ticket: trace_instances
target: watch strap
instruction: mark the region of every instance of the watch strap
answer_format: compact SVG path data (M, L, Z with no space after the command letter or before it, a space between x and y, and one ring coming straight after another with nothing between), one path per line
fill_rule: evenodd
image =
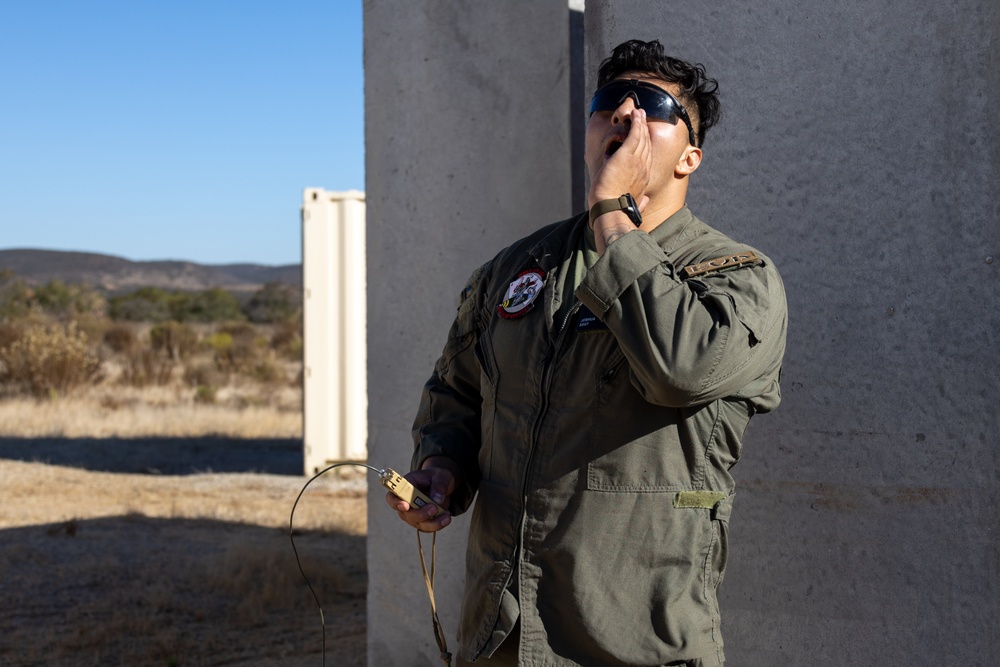
M626 193L617 198L602 200L599 201L592 206L589 213L590 224L593 225L596 218L607 213L617 211L626 211L631 221L638 226L641 222L641 218L632 198L630 194ZM639 218L639 222L636 222L636 218Z

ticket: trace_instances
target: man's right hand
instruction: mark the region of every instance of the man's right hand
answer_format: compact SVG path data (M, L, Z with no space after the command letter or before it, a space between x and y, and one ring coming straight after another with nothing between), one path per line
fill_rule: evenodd
M407 502L390 492L386 493L386 501L392 509L396 510L401 520L423 532L435 532L449 525L452 517L447 511L450 504L450 498L456 487L456 476L453 470L456 466L451 460L441 457L431 457L424 461L422 469L407 473L404 477L417 488L429 496L436 505L429 504L422 508L411 507Z
M625 192L631 193L638 205L639 210L643 211L649 199L645 191L649 185L654 165L651 146L651 138L645 110L635 107L631 98L627 98L614 113L614 118L620 118L628 129L623 142L616 152L608 158L591 177L592 181L588 195L588 207L592 207L599 201L618 197Z

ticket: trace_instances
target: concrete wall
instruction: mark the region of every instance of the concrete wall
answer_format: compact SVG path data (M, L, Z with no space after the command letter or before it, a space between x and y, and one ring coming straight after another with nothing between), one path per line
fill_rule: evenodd
M998 272L1000 255L1000 3L969 0L799 3L773 0L745 3L663 2L659 0L587 0L587 75L611 46L631 37L660 38L670 51L703 63L721 81L725 118L706 140L706 159L693 181L690 205L704 220L763 249L779 263L789 296L790 328L780 411L756 419L749 429L744 461L733 471L741 485L732 523L732 553L722 601L729 662L744 667L783 665L1000 665L997 490L1000 369Z
M444 344L460 292L472 270L512 240L544 224L572 214L572 192L569 100L571 74L569 14L565 0L502 3L366 0L364 9L365 49L366 191L368 199L369 417L369 462L406 470L412 450L410 430L422 386ZM380 487L372 483L369 501L369 666L388 667L438 664L414 536L385 505ZM440 612L450 644L455 644L467 522L461 518L444 532L438 546L438 580Z
M649 0L587 1L585 73L590 77L610 47L628 37L661 38L672 52L704 63L722 83L726 118L708 137L705 162L693 180L690 205L704 220L764 250L780 264L790 300L791 326L780 411L754 420L736 476L741 486L732 526L732 558L721 601L731 665L1000 665L997 502L998 353L997 275L1000 166L1000 6L993 2L911 0L725 3ZM367 186L369 230L370 461L405 468L418 391L441 347L459 288L470 270L507 241L545 221L568 215L580 187L570 176L568 25L565 2L490 3L382 0L365 4ZM437 664L412 534L384 510L381 491L372 489L369 518L369 665ZM454 642L465 522L458 521L439 544L442 617Z

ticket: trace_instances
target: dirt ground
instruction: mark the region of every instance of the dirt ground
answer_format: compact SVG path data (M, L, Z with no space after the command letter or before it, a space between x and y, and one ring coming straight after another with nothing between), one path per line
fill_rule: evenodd
M322 606L322 615L297 566L289 534L289 513L306 479L300 475L301 455L297 441L202 440L178 438L129 441L0 438L0 664L16 666L162 665L167 666L234 665L243 667L321 665L325 617L326 666L349 667L365 665L366 523L366 475L362 468L341 468L309 485L294 514L295 547Z

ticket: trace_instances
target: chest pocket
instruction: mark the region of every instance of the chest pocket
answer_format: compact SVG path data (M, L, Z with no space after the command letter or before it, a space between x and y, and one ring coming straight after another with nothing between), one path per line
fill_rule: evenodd
M629 365L619 350L611 360L598 381L590 425L590 442L587 473L587 489L592 491L630 493L641 492L664 493L696 488L703 482L707 442L701 442L698 433L705 433L693 423L709 415L700 415L706 408L680 409L657 406L645 401L631 385ZM629 415L623 419L621 407L628 406Z

